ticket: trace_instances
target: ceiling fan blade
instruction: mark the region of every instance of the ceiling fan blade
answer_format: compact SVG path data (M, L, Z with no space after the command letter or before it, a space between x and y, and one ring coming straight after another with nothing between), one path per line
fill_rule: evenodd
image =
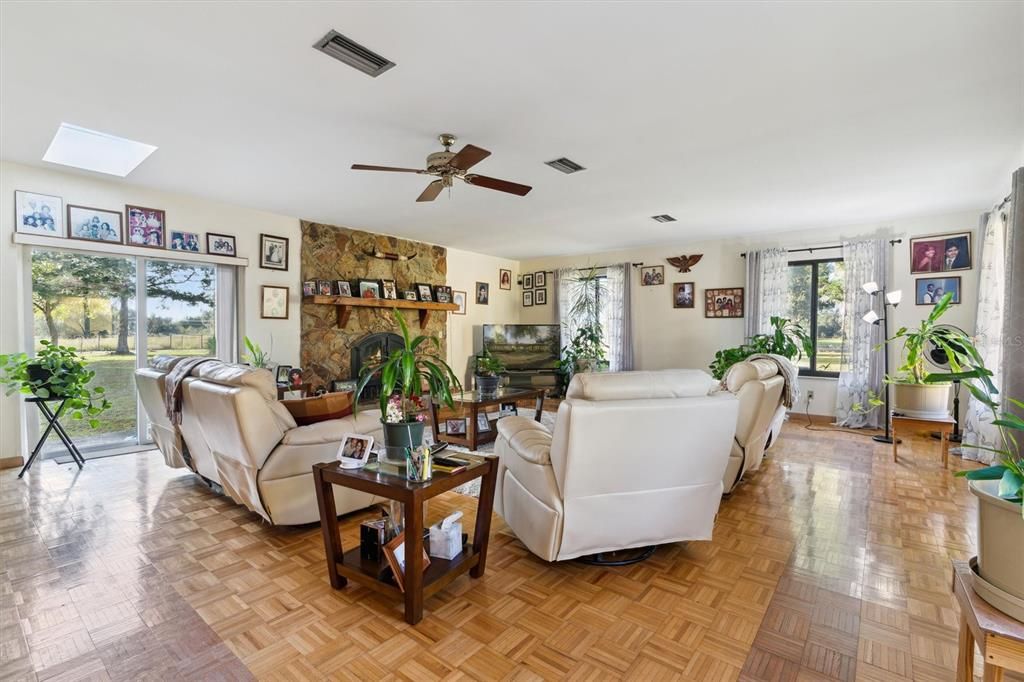
M491 155L490 151L468 144L449 161L449 165L460 170L467 170L474 165Z
M521 196L524 196L530 192L532 187L486 176L474 174L467 174L463 179L470 184Z
M357 170L384 171L395 172L415 173L420 174L424 173L425 171L418 169L403 168L360 164L353 164L350 169Z
M430 183L416 200L418 202L422 202L433 201L439 195L445 185L442 180L438 179Z

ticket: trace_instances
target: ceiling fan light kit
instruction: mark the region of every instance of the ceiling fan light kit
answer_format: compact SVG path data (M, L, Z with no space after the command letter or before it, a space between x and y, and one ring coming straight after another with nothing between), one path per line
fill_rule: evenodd
M532 187L499 179L467 172L470 168L491 155L490 151L471 145L466 145L457 153L451 152L451 146L457 141L453 134L443 133L437 137L445 150L431 153L427 156L425 169L417 169L360 164L352 164L352 170L363 170L414 173L434 176L438 178L430 183L418 197L416 202L427 202L435 200L443 189L453 187L455 177L469 184L520 196L524 196L531 191Z

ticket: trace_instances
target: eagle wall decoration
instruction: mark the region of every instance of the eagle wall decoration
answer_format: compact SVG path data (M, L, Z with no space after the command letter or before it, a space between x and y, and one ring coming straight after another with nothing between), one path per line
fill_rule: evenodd
M667 262L678 269L679 273L686 273L690 272L692 267L696 265L702 258L703 254L689 255L691 256L684 255L667 258Z

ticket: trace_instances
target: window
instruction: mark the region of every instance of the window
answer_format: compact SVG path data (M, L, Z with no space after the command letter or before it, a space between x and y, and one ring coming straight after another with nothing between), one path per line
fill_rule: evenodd
M798 363L800 374L806 376L837 377L844 364L842 353L842 335L845 267L841 258L790 261L789 298L790 318L808 332L812 339L813 351L811 355L802 357Z

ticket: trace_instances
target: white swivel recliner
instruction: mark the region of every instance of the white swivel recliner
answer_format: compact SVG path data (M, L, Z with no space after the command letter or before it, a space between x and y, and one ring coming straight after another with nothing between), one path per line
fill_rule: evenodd
M783 402L785 379L779 372L778 364L769 360L757 359L739 362L729 368L724 381L726 389L737 396L740 405L735 434L723 482L725 493L731 492L746 473L757 470L760 466L769 443L774 444L777 440L786 416L786 408Z
M576 374L559 409L553 435L539 423L521 416L499 419L496 452L500 460L494 509L533 553L548 561L563 560L591 554L680 541L710 539L722 492L722 480L735 430L739 403L733 394L717 390L717 381L701 370L670 370L666 371Z

